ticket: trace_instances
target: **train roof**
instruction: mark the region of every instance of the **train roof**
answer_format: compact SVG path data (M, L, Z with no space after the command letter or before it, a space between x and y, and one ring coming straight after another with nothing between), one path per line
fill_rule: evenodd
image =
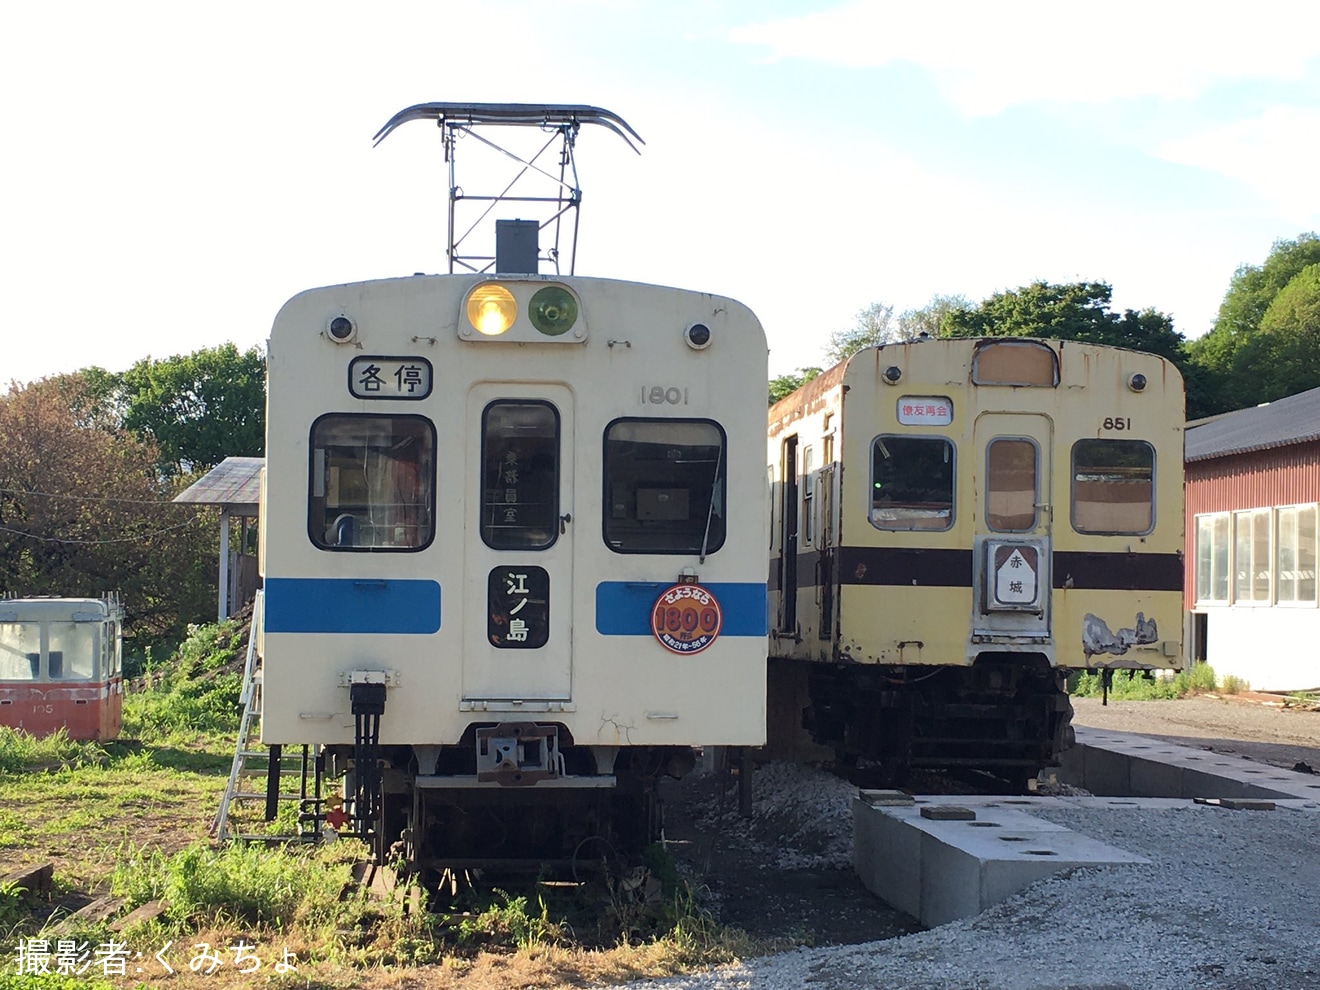
M99 621L115 618L123 619L123 607L117 596L113 595L104 598L78 597L65 598L52 596L13 597L0 599L0 622L55 620L74 621Z

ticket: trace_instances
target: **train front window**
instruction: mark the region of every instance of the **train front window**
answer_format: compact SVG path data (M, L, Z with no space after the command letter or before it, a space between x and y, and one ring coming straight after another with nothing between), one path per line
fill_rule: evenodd
M557 410L547 402L506 400L490 403L483 412L481 534L485 544L496 550L533 550L549 548L558 537L559 449L559 416Z
M434 535L434 457L436 444L434 427L425 417L409 415L333 414L320 417L312 426L308 529L313 544L323 549L338 551L412 551L429 545Z
M1086 439L1076 442L1072 451L1072 523L1074 530L1080 533L1141 535L1151 532L1154 522L1154 447L1143 440Z
M1038 451L1034 442L1024 438L995 438L986 447L986 522L991 530L1006 532L1028 532L1037 525Z
M0 681L35 680L40 674L40 648L41 628L38 622L0 622Z
M92 678L95 670L96 628L92 623L50 622L48 629L48 650L49 676L51 680L88 680Z
M954 524L954 446L946 437L927 437L882 435L873 440L870 522L878 528L892 530L946 530Z
M605 430L603 535L608 546L616 552L677 554L714 552L724 544L726 529L726 438L718 424L704 420L625 419L612 422Z

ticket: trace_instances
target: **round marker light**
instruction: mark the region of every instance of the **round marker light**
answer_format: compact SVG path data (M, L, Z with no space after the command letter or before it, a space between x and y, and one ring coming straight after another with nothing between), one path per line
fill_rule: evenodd
M897 384L902 376L902 370L896 366L889 366L883 373L883 378L886 383L891 384Z
M466 305L466 315L473 328L484 336L497 336L507 331L512 325L517 315L517 304L510 292L499 284L484 284L476 287L468 297Z
M577 302L569 291L562 287L552 285L541 288L532 296L529 307L529 317L535 328L541 333L548 336L559 336L571 329L576 321L578 313Z
M685 340L690 347L697 350L704 349L711 343L712 333L708 326L702 323L694 323L685 329L684 336Z
M351 320L343 316L337 316L330 321L328 328L329 337L340 344L352 341L356 333L356 327Z
M1128 381L1129 388L1135 392L1141 392L1147 387L1147 379L1145 375L1140 373L1136 373L1131 375Z

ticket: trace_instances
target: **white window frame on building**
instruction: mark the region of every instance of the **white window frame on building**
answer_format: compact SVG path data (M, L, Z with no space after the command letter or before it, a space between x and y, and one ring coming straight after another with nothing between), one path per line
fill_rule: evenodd
M1281 506L1276 510L1277 522L1277 537L1275 543L1275 585L1278 604L1284 607L1317 607L1316 561L1317 555L1317 504Z
M1255 608L1279 605L1289 608L1317 608L1317 538L1320 527L1320 507L1317 503L1245 509L1195 515L1195 607L1233 606Z

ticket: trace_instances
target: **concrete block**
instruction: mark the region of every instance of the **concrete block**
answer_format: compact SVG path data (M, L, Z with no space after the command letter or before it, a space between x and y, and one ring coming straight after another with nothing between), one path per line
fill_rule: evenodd
M887 902L931 927L978 913L1038 879L1075 866L1146 861L1019 810L988 803L977 806L975 819L949 819L924 813L942 806L938 801L923 801L920 808L872 807L858 800L854 805L855 867L864 885Z
M920 815L928 820L943 821L971 821L976 819L976 813L969 808L949 805L929 805L920 808Z
M1132 755L1130 759L1129 774L1130 796L1151 797L1183 796L1183 769L1178 766L1156 760L1144 755Z
M916 918L920 912L921 833L906 826L903 819L886 813L890 808L872 806L858 799L853 804L853 844L854 868L862 884L893 907Z

